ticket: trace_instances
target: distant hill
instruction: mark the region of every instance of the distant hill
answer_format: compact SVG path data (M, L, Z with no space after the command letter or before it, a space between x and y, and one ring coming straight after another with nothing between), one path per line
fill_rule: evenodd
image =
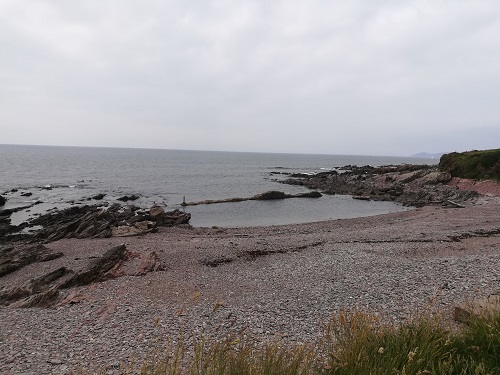
M421 152L423 153L419 153L409 156L412 157L419 158L434 159L438 159L445 153L433 153Z
M475 179L494 179L500 181L500 149L492 149L494 150L474 151L459 153L454 152L454 153L445 154L440 160L439 167L442 171L449 172L453 177L457 177Z

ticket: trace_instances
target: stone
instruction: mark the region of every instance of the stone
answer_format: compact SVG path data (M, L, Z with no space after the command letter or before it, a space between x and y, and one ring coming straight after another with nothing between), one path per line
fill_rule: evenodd
M52 358L47 360L47 363L54 365L61 365L63 362L59 359Z
M286 198L286 194L284 192L276 191L269 191L264 193L256 195L251 199L254 200L269 200L284 199Z
M455 307L454 312L454 317L455 321L468 324L474 317L479 318L483 317L487 317L496 312L500 312L500 294L495 295L491 295L485 298L478 299L471 302L462 304Z
M127 237L143 235L149 232L148 228L145 230L138 225L141 223L138 223L132 226L127 226L127 225L115 227L111 229L111 236L114 237Z
M0 195L0 206L6 205L5 204L7 200L7 199Z
M164 270L167 268L162 264L161 264L158 256L156 252L152 251L142 260L139 266L138 270L135 274L135 276L142 276L146 274L146 273L160 271Z
M141 198L137 195L133 194L134 195L127 195L117 198L117 200L125 202L129 201L133 201L138 199Z
M126 260L127 252L125 244L121 244L110 249L104 253L101 257L94 259L84 268L78 272L61 285L61 288L69 288L75 286L80 286L90 284L94 282L105 280L107 278L106 274L114 268L118 267Z
M152 206L149 211L149 216L150 216L152 220L154 220L158 217L162 217L160 216L164 215L165 211L161 206L155 205L156 206Z
M5 249L0 253L0 277L15 271L35 262L42 262L52 260L63 256L61 252L54 253L49 249L41 244L26 246L22 246L14 248L13 247Z

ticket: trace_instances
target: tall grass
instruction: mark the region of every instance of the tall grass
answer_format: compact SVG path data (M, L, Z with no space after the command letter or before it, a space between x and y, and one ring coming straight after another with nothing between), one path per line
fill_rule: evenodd
M200 375L268 375L281 374L292 375L325 374L374 375L381 374L408 375L412 374L475 375L500 375L500 312L493 313L489 317L472 319L470 324L453 331L447 330L440 319L426 316L401 324L384 324L374 315L354 311L341 313L332 318L326 325L323 337L310 344L289 344L277 340L263 344L244 337L241 332L217 340L206 332L194 339L191 348L181 339L174 346L170 345L147 355L141 363L129 365L129 373L139 373L143 375L175 375L179 374Z

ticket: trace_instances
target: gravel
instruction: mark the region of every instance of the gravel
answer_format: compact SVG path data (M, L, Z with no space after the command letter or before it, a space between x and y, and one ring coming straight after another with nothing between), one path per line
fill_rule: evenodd
M500 291L500 205L496 199L459 210L428 206L418 210L363 218L284 226L244 228L166 228L143 237L86 240L66 239L46 245L55 251L62 251L66 256L51 262L32 265L0 280L0 287L16 285L43 272L64 265L76 268L83 259L103 253L110 247L125 241L128 251L144 255L155 250L167 270L149 273L144 276L125 276L68 291L81 294L81 302L47 309L17 309L0 306L0 374L60 374L81 370L96 372L100 370L109 375L121 373L121 366L135 358L139 360L159 344L178 340L181 332L188 342L192 334L211 331L218 335L240 331L261 341L277 338L297 342L313 341L321 335L324 324L332 314L355 308L375 312L388 321L400 321L428 309L438 309L450 317L455 304ZM137 261L131 260L123 269L137 267ZM216 304L221 306L213 313Z

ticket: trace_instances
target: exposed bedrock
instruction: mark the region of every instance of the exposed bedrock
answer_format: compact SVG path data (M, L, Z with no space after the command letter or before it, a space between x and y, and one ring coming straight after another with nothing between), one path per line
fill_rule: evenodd
M368 199L394 201L409 205L418 207L430 204L446 204L456 202L461 203L474 200L480 195L474 191L462 190L445 184L451 179L450 173L440 171L437 167L424 165L400 165L398 166L388 166L376 167L366 166L362 167L350 166L343 167L344 172L340 174L336 171L324 172L311 176L304 176L286 179L283 183L306 186L311 189L317 189L327 194L343 194L355 196L359 199Z
M160 207L154 206L149 213L145 212L134 206L121 207L118 203L106 208L95 206L87 206L73 207L51 214L44 215L31 221L31 225L40 225L44 228L36 233L36 238L53 241L64 238L104 238L113 236L127 236L144 234L153 231L159 226L169 226L189 223L191 215L177 210L166 212Z
M228 203L233 202L238 202L254 200L264 201L265 200L275 200L293 198L318 198L322 196L321 192L313 191L304 193L292 194L287 194L283 192L279 191L269 191L264 193L263 193L250 197L243 198L241 197L230 198L218 200L207 200L195 202L184 202L180 205L185 206L190 206L208 204Z

